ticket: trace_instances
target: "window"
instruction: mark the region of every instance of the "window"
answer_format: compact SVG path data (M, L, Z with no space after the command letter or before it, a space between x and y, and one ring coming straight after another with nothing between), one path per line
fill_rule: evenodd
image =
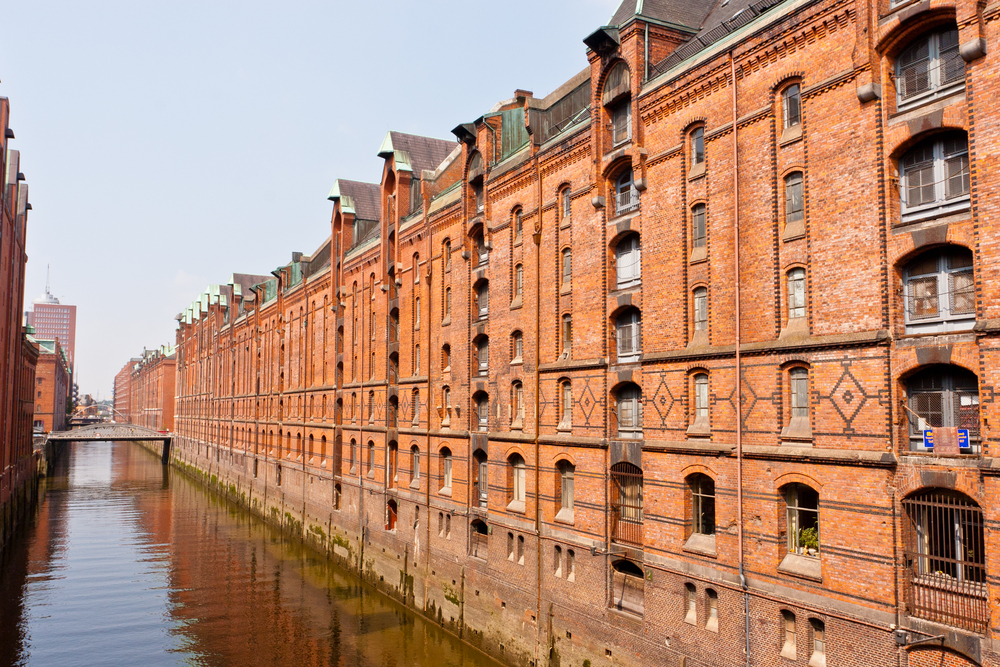
M414 347L413 372L414 377L420 375L420 345L416 344Z
M788 299L788 319L804 317L806 313L805 280L805 268L795 268L787 273Z
M803 176L801 172L794 172L785 177L784 181L785 203L785 226L803 221L804 213Z
M704 164L705 160L704 133L704 128L700 127L693 130L690 135L690 156L692 167L697 167Z
M387 486L391 488L395 487L398 480L398 445L393 441L389 446L387 466Z
M443 249L444 271L451 271L451 244L450 240L445 240L443 245Z
M979 450L980 425L978 379L973 373L956 367L935 364L906 379L907 407L911 445L911 449L918 451L934 451L938 453L973 453ZM944 441L949 429L957 429L958 447ZM932 439L928 442L925 434L929 430Z
M520 511L524 511L524 505L526 497L525 486L525 460L518 454L512 454L508 460L511 478L510 488L511 498L511 503L520 503Z
M706 216L707 208L705 204L697 204L692 209L691 215L692 225L692 249L706 248L707 243Z
M476 248L477 264L482 265L488 263L489 257L489 249L486 243L483 233L479 232L474 237L474 241Z
M959 36L957 28L950 28L923 35L917 39L901 53L897 59L895 72L898 104L901 110L957 90L964 86L965 64L959 53Z
M568 222L571 218L571 192L568 186L561 191L561 212L563 223Z
M517 560L518 564L523 566L525 561L525 540L523 535L519 535L517 539Z
M636 564L630 561L622 559L612 563L612 607L620 611L627 612L641 616L644 612L644 583L645 579L642 569Z
M638 234L629 234L616 245L616 262L617 288L624 288L636 285L641 282L641 255L640 238Z
M419 485L420 473L420 452L417 445L413 445L411 448L411 486L415 486Z
M825 667L826 662L825 639L825 625L823 621L814 618L810 620L810 624L812 639L812 650L809 662L809 667Z
M797 483L793 483L784 488L787 517L787 549L789 553L807 556L816 557L820 556L820 543L818 501L818 493L810 487Z
M905 313L906 333L929 333L972 329L975 323L975 293L972 252L964 248L951 247L926 253L907 264L904 275L906 306Z
M412 393L412 410L413 414L412 419L412 425L416 426L419 424L420 416L420 403L419 390L415 388Z
M414 297L414 328L419 330L421 319L421 300L419 296Z
M567 581L571 582L575 581L575 550L569 549L566 556L566 567L565 569Z
M642 524L643 520L643 471L632 463L622 462L613 465L611 470L612 494L611 510L612 520L612 541L637 546L643 546Z
M489 528L486 523L478 519L471 523L472 530L471 533L471 555L484 560L488 558L488 544Z
M690 583L685 583L685 622L693 625L697 624L697 594L695 586Z
M562 252L562 270L561 277L562 287L564 290L570 288L572 283L572 250L566 247Z
M561 460L556 464L557 472L559 511L556 518L571 521L574 509L575 489L575 466L567 460Z
M949 133L942 135L936 135L918 144L907 152L899 161L901 209L901 222L909 222L968 209L970 205L970 175L967 139L963 133Z
M695 473L688 478L688 484L690 489L692 504L692 532L696 534L715 535L715 484L713 479L707 475L700 473Z
M441 464L441 491L445 491L450 492L452 485L452 455L449 448L443 448L440 450Z
M489 288L488 281L482 280L476 289L476 295L478 314L478 319L484 319L488 317L489 311Z
M515 242L522 238L522 209L516 209L513 213L512 218L512 222L515 240Z
M616 146L631 140L632 119L631 116L631 105L630 100L625 100L614 105L610 110L612 121L612 143Z
M368 417L369 424L374 424L374 404L375 400L374 391L370 391L369 394Z
M617 401L618 437L624 439L637 439L642 437L642 402L641 391L637 385L629 384L618 391Z
M703 287L698 287L693 291L694 303L694 329L696 332L701 331L707 331L708 317L708 311L707 288Z
M520 304L523 294L523 266L520 264L516 264L514 272L514 301Z
M476 473L474 494L478 501L479 508L487 508L488 504L488 462L486 454L482 450L478 450L474 456L476 464L475 473Z
M558 427L561 429L569 429L572 425L573 400L571 382L567 380L560 383L560 414L561 418Z
M706 607L707 607L706 630L713 632L718 632L718 595L716 591L712 589L706 589L705 593Z
M801 105L800 88L799 84L792 84L785 88L782 94L783 120L783 128L787 129L799 126L801 121Z
M356 440L352 438L350 445L350 471L353 472L356 470L356 460L357 444Z
M489 405L488 396L484 393L480 393L475 400L475 410L477 421L477 430L482 431L487 431L489 424Z
M562 352L564 357L568 357L571 353L572 349L572 316L569 314L564 314L562 317L561 335L562 339Z
M444 302L444 319L450 319L451 311L451 288L449 287L445 289Z
M512 334L513 352L512 363L521 363L523 359L523 336L520 331L516 331Z
M512 418L513 424L518 427L523 426L524 412L524 405L523 386L521 382L514 382L512 386L511 396Z
M374 474L375 444L371 441L369 441L367 449L368 453L367 466L367 473L369 477L373 476Z
M489 342L487 337L483 336L476 341L477 355L477 367L479 375L484 375L488 374L489 364Z
M784 609L781 613L781 627L783 643L780 655L790 660L796 660L796 640L795 615Z
M442 346L442 370L446 372L450 371L451 364L450 359L450 345L446 344Z
M633 308L621 313L616 320L616 344L618 361L624 363L637 361L641 351L641 312Z
M446 386L442 390L442 407L443 411L442 426L447 427L450 423L450 417L452 406L450 388Z
M631 84L631 73L624 63L618 62L608 73L602 96L602 102L611 118L611 136L613 145L617 145L628 141L631 137L631 106L630 102Z
M985 564L984 517L980 506L963 494L947 489L929 488L903 499L904 521L905 592L907 605L914 616L980 633L987 633L990 616Z
M512 532L508 532L507 540L507 544L508 560L512 562L514 561L514 536Z
M782 437L789 440L801 439L806 440L811 438L811 430L809 400L809 369L800 366L791 368L788 372L790 420L788 424L782 431Z
M615 192L615 198L614 215L620 215L639 209L639 195L638 191L634 186L632 169L629 167L621 172L615 182L614 190Z
M563 554L561 546L555 544L553 555L553 575L558 578L562 577Z

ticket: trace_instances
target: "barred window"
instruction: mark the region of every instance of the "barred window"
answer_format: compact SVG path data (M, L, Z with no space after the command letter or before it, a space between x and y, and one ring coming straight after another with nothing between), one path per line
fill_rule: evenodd
M624 462L613 465L611 470L612 492L611 504L612 524L612 541L639 546L643 545L643 474L641 469L631 463Z
M906 380L906 387L911 443L911 449L926 451L924 431L939 429L958 429L956 436L960 453L974 453L979 449L980 423L978 380L973 373L956 367L941 365L929 367ZM933 449L943 449L942 442Z
M956 27L921 35L897 57L895 73L898 105L901 110L960 89L965 85L965 64L959 53L959 35Z
M967 136L963 133L950 133L943 135L936 135L914 146L899 160L901 209L901 222L909 222L969 209L970 203L970 173Z
M905 292L905 319L906 333L929 333L972 329L975 323L975 294L972 252L964 248L952 247L923 254L908 264L904 272Z

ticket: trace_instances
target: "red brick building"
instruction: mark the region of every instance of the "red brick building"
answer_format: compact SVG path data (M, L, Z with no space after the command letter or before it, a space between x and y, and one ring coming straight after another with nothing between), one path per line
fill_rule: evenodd
M58 341L53 339L33 338L39 349L36 375L34 423L35 427L47 433L66 430L68 421L67 405L71 389L71 377L70 363L66 352Z
M0 295L0 428L0 551L34 496L37 463L33 454L32 427L34 403L32 399L37 349L26 337L21 324L24 304L24 275L27 258L25 247L28 212L31 208L25 176L20 170L19 152L10 147L15 134L9 124L10 106L7 97L0 97Z
M174 431L176 362L176 354L173 346L163 346L155 350L147 350L139 360L132 366L128 386L127 413L130 417L127 422L160 431Z
M1000 82L997 54L1000 5L962 2L840 2L836 0L703 3L626 0L609 23L585 38L587 67L545 98L520 89L476 120L454 127L455 142L390 132L377 151L384 164L380 183L335 182L330 238L312 255L297 254L269 275L234 274L226 285L212 286L178 318L175 455L235 487L247 504L351 562L372 581L503 659L518 664L671 665L995 664L998 563L994 408L1000 307L994 220L1000 121L987 102Z
M130 420L131 410L130 406L132 370L141 359L137 357L129 360L115 377L114 394L114 413L112 417L115 421L126 422Z

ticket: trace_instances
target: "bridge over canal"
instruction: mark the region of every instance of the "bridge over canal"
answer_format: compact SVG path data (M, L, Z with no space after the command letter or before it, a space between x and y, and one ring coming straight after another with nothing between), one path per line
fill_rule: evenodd
M104 422L72 429L68 431L54 432L48 435L48 441L77 442L110 441L161 441L163 445L161 461L165 465L169 463L170 446L173 438L172 434L157 431L141 426Z

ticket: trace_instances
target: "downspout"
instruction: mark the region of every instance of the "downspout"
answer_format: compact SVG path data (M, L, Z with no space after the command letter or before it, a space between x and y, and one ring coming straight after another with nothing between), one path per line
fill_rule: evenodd
M737 135L738 121L735 60L731 50L729 55L732 95L733 169L734 263L735 301L735 357L736 379L736 417L737 493L738 518L737 525L739 547L738 551L740 584L744 592L744 604L745 658L747 667L750 667L750 618L748 585L745 570L743 522L744 503L743 498L742 420L741 379L741 314L740 283L739 184L738 147Z
M433 388L431 368L432 350L432 308L434 299L430 297L433 284L433 234L427 234L428 247L427 254L428 259L426 280L428 287L426 298L428 315L426 354L428 369L427 383L426 412L426 488L425 493L426 511L425 522L426 526L425 559L425 579L430 566L431 512L430 504L431 500L430 491L431 484L430 467L432 440L431 431L431 408L433 397ZM424 225L428 225L428 207L422 197L422 203L424 210ZM444 268L442 264L442 282L444 275ZM424 183L421 183L421 195L423 190ZM442 262L447 261L442 256Z
M535 485L535 521L537 568L536 590L537 594L535 660L535 664L538 664L539 633L541 625L541 598L542 552L540 504L540 443L539 438L540 416L540 376L539 372L540 352L540 287L540 245L542 237L542 186L540 172L540 160L536 152L535 161L535 176L537 184L537 220L536 229L532 237L536 249L535 286L534 387L534 441Z

